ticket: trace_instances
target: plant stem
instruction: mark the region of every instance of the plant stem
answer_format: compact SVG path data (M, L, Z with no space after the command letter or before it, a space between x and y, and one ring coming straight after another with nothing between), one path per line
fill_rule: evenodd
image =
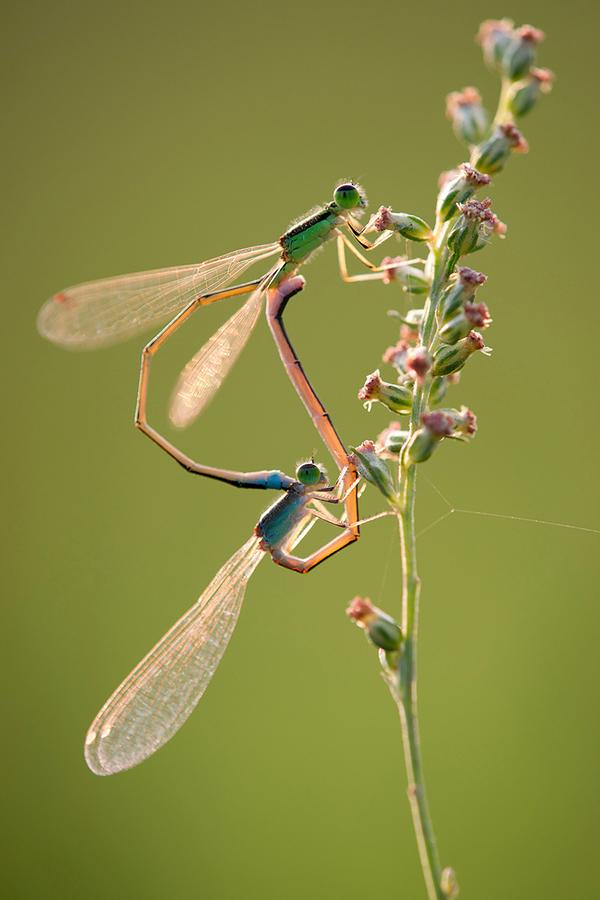
M402 615L401 626L404 639L397 674L397 680L392 691L398 707L401 721L409 800L420 860L429 900L446 900L441 884L442 874L433 826L427 800L420 745L417 700L417 651L420 587L417 563L415 518L417 475L417 465L405 467L401 465L401 499L397 510L402 564ZM446 257L444 241L447 230L442 227L429 256L433 274L432 287L422 328L422 341L428 348L434 342L436 329L436 311L446 280ZM411 434L419 427L422 414L426 407L431 383L415 384L411 417Z
M420 581L417 570L415 524L416 478L416 466L412 466L408 471L405 483L403 510L398 513L403 569L402 628L405 637L403 651L399 665L399 679L398 706L401 720L405 761L408 783L408 794L421 864L429 900L443 900L444 895L441 890L441 870L432 822L427 801L420 747L417 702L417 645Z
M432 821L427 801L420 745L417 700L417 646L420 592L420 582L417 565L415 518L417 475L417 465L405 465L402 452L400 458L400 495L395 510L398 517L402 566L402 615L401 626L403 637L402 649L397 666L391 666L385 656L387 668L386 679L399 711L402 729L405 764L408 782L408 793L420 860L429 900L446 900L457 895L457 887L442 888L442 873ZM424 308L424 319L421 328L421 343L431 352L437 337L437 309L448 281L459 259L458 255L449 253L447 239L451 223L437 219L425 268L431 278L431 289ZM425 379L423 383L415 382L410 424L410 436L421 426L421 416L427 408L432 379ZM497 111L493 123L494 127L510 120L509 102L512 84L508 79L503 78ZM474 147L472 159L476 159L478 148Z

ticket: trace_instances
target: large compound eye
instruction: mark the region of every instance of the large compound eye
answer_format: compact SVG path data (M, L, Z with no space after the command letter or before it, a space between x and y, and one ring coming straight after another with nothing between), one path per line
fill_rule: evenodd
M334 202L340 207L344 209L352 209L357 207L366 205L361 192L358 186L352 183L346 183L338 186L334 192Z
M297 480L306 486L316 485L322 478L322 473L319 466L312 462L308 462L299 465L297 468L296 473Z

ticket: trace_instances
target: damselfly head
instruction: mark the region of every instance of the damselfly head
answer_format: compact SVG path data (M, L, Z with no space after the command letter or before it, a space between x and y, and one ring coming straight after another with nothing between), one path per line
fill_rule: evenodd
M313 460L301 463L297 466L296 473L296 477L299 482L306 486L315 486L322 483L326 483L327 479L325 469L321 466L317 464Z
M367 208L367 199L364 190L359 184L352 182L344 182L337 185L334 191L333 198L336 205L342 209L347 210L352 210Z

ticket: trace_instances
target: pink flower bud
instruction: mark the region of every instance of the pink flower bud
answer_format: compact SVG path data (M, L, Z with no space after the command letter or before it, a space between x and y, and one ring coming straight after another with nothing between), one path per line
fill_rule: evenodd
M466 318L472 326L484 328L489 326L492 322L488 309L485 303L480 303L466 302L464 305L464 312Z
M382 280L385 285L389 284L397 280L397 271L406 258L406 257L400 256L395 257L384 257L381 263L382 268L384 268Z
M474 436L477 431L477 417L470 409L462 405L455 419L455 430L466 436Z
M487 281L487 276L468 267L459 267L458 272L459 280L463 286L471 286L474 288L483 284Z
M476 331L472 330L465 339L469 348L471 352L480 351L485 350L485 343L483 338L481 334Z
M529 148L528 143L519 130L512 122L499 125L499 129L503 134L514 152L524 153L528 152Z
M475 331L471 331L468 335L454 344L442 345L435 351L432 372L434 376L446 376L458 371L464 366L468 358L475 352L480 351L487 355L491 354L491 348L486 347L482 335Z
M477 251L487 244L492 233L497 229L499 222L498 217L491 211L491 198L481 200L471 199L465 202L456 204L460 214L452 226L448 238L448 244L453 251L460 256Z
M434 435L440 438L452 435L454 428L454 421L452 416L443 410L435 410L423 414L421 418L423 425Z
M524 25L515 31L502 57L501 64L503 71L513 82L528 74L534 62L536 47L545 37L542 31L529 25Z
M539 29L529 25L524 25L517 29L516 33L519 38L524 41L536 45L542 42L545 38L545 33Z
M481 96L475 87L466 87L462 91L450 93L446 99L446 115L451 120L455 134L460 139L471 145L479 143L483 137L488 127L488 116L481 102Z
M505 52L513 39L514 33L513 29L514 23L508 19L501 20L488 20L483 22L480 27L476 40L481 44L483 51L485 60L488 65L495 68L500 66Z
M426 347L422 346L417 346L408 350L406 357L406 371L415 381L422 383L431 369L432 361Z
M397 459L399 453L409 436L409 432L404 430L399 422L391 422L389 426L380 433L377 437L376 444L379 456L388 459Z
M521 117L528 113L535 105L542 94L548 94L552 88L554 77L550 70L537 68L532 68L525 79L517 82L513 86L509 100L508 107L514 117Z
M390 208L381 206L375 216L371 221L369 226L380 232L393 229L393 221L391 217L391 212Z
M456 214L458 204L466 201L480 188L490 183L491 179L489 175L479 172L468 163L462 163L458 170L443 174L446 176L440 186L436 208L436 212L441 221L446 221Z
M391 503L395 503L397 499L397 492L389 470L385 462L381 459L378 449L371 440L366 440L353 449L347 458L355 465L361 477L378 488Z
M394 653L400 649L402 641L402 633L398 624L388 615L372 604L370 599L357 596L351 602L346 611L347 616L360 627L365 630L371 642L377 647L387 653Z
M346 610L346 615L351 619L358 624L365 624L376 615L375 608L369 598L364 598L359 596L355 596L350 603Z
M409 342L401 340L393 346L388 347L384 353L382 358L384 362L393 366L400 374L404 374L406 371L406 361L408 352L410 348Z
M412 407L412 392L404 386L383 381L380 376L379 369L367 376L363 386L358 393L358 398L364 402L368 410L376 400L388 407L391 411L399 413L409 413Z

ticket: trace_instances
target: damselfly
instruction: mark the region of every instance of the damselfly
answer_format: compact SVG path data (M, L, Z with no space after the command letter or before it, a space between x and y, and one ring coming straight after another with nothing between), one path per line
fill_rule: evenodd
M323 469L312 460L298 466L295 479L278 472L256 472L252 478L247 472L245 487L281 489L284 493L260 518L251 538L240 547L218 572L198 600L169 630L124 680L101 709L89 729L85 741L85 757L90 770L99 775L113 774L137 765L166 743L185 722L203 695L223 655L237 622L248 581L260 562L268 552L277 565L305 574L347 544L347 540L334 539L304 558L294 555L293 550L318 518L335 525L349 535L358 523L349 523L330 514L324 505L343 502L340 477L336 486L329 486ZM355 481L349 491L356 493L357 485Z
M286 231L276 242L245 248L201 263L103 279L78 285L57 293L44 304L38 318L38 328L41 334L56 344L73 349L90 349L123 340L171 318L169 323L159 336L160 343L175 332L197 309L226 298L251 293L250 297L216 333L188 364L181 375L171 408L171 420L178 426L186 426L199 414L209 398L213 396L245 345L258 319L262 299L270 289L294 273L318 249L336 234L368 268L375 271L380 269L364 258L347 235L360 233L360 225L353 214L362 211L368 202L360 185L349 182L340 184L335 188L332 201L314 211ZM275 259L264 274L252 281L227 287L251 266ZM157 344L155 339L145 349L145 355Z

